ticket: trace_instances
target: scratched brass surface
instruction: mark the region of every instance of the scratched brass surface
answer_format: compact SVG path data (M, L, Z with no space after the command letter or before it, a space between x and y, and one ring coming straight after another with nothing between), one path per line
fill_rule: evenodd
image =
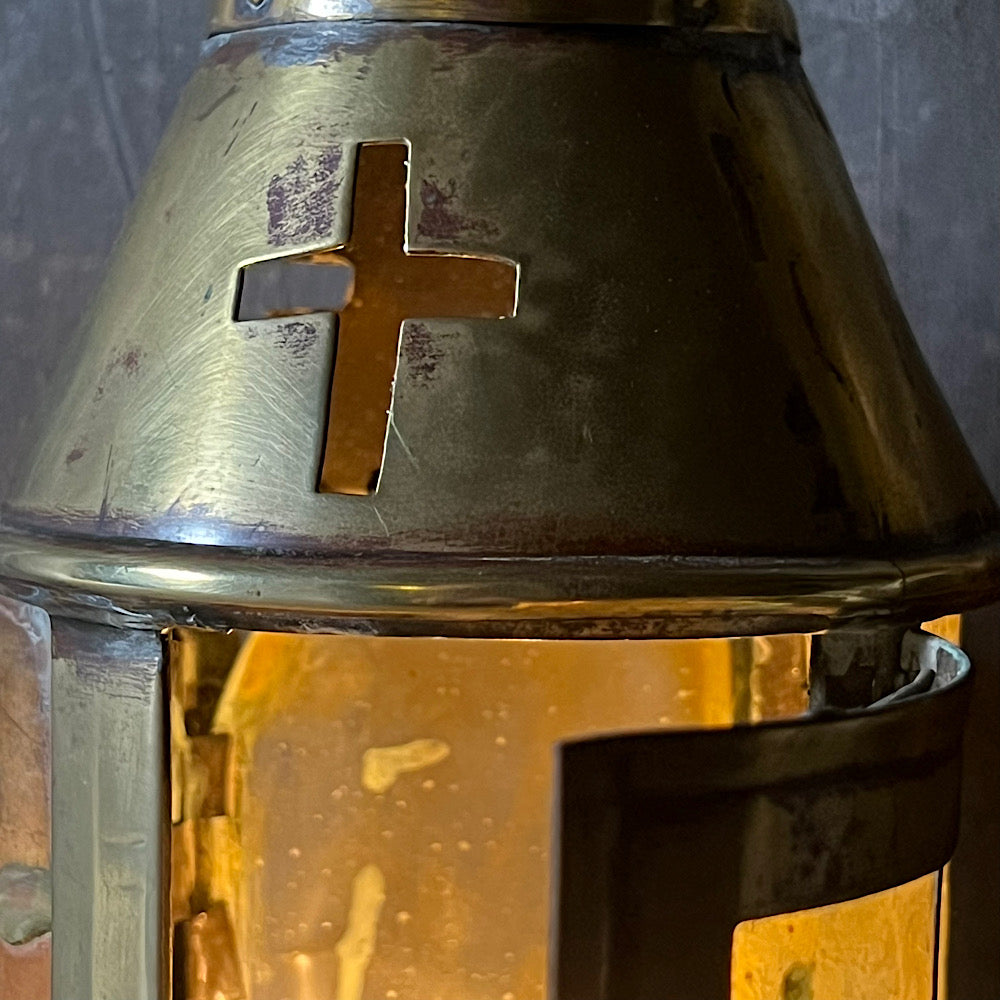
M775 34L797 44L797 34L794 15L785 0L638 0L267 0L256 4L243 0L216 0L211 25L213 33L264 25L301 21L336 20L368 20L577 23L655 25L715 32L755 32Z
M798 717L807 712L810 636L774 636L743 640L613 642L457 640L250 634L240 648L214 634L177 629L171 644L175 828L188 827L194 839L195 873L175 858L174 879L185 883L177 927L185 938L196 921L226 931L200 937L203 963L186 965L183 1000L428 1000L544 1000L554 931L551 907L556 875L553 859L557 749L562 741L611 733L729 726ZM208 733L232 743L234 800L223 815L202 806L213 783L191 759L190 744Z
M156 635L53 619L53 847L53 1000L164 1000L168 995L167 831L168 826L165 713L161 639Z
M63 400L54 405L4 520L0 565L8 589L81 613L154 625L172 620L225 624L246 610L257 624L297 620L306 626L502 633L534 621L539 633L723 634L820 628L853 615L923 619L982 600L997 587L996 510L914 345L836 151L792 53L754 35L679 37L667 30L356 23L300 23L215 38L185 95L81 334L81 360ZM410 235L420 249L503 257L521 263L519 315L508 321L422 319L406 323L379 492L370 498L317 494L334 346L331 314L234 323L237 276L244 264L342 245L350 238L351 185L359 142L406 138L411 145Z

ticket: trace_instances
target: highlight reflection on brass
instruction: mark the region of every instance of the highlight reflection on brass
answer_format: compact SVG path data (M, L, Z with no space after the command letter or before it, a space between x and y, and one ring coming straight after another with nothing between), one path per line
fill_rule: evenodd
M425 251L411 251L406 247L409 145L403 141L360 144L355 181L352 231L348 244L304 257L309 264L353 265L355 283L348 302L341 310L327 434L319 488L322 493L365 495L373 491L381 468L403 321L415 318L453 317L499 319L514 316L519 271L514 263L503 259Z

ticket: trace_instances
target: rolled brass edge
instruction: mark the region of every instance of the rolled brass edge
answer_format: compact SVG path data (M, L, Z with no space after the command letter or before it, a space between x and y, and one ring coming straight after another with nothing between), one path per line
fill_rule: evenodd
M626 25L686 29L709 32L766 34L778 36L788 44L798 48L799 40L796 18L787 0L724 0L716 5L692 0L491 0L214 0L209 26L210 35L280 24L326 21L404 21L524 24L600 25Z
M699 637L808 632L865 620L910 623L986 604L1000 596L1000 538L994 535L961 550L891 560L832 558L803 559L651 557L472 558L440 560L418 554L408 559L304 559L171 543L105 543L0 532L0 592L65 616L136 628L164 628L174 625L405 635L504 637Z

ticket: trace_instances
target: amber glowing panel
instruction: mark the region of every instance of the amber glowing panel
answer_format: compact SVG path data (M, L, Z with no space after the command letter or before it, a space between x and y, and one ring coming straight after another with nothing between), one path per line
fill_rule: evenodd
M934 874L909 884L870 897L809 911L741 923L733 937L732 1000L934 1000L939 875Z
M227 671L200 651L197 633L182 633L174 644L173 669L175 801L174 911L186 998L218 1000L373 1000L543 1000L550 958L555 760L560 742L600 734L685 727L708 728L803 713L807 707L808 636L753 640L604 642L393 639L255 634L248 637ZM229 740L230 757L203 748L207 735Z

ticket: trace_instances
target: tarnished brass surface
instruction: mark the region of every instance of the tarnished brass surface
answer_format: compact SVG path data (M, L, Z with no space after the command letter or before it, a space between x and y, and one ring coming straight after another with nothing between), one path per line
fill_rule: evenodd
M797 45L797 30L793 13L785 0L614 0L263 0L255 3L248 0L216 0L210 31L217 33L280 23L330 20L433 21L650 25L693 29L701 31L771 33Z
M722 634L806 629L853 617L928 618L983 599L997 588L997 511L914 344L828 131L793 55L767 38L628 29L350 22L288 25L218 37L187 90L80 338L79 363L60 401L44 419L37 449L3 518L0 570L12 592L72 602L75 614L167 621L338 624L396 630L504 633ZM335 339L329 313L237 324L232 317L239 271L253 262L347 244L358 144L406 138L412 149L408 232L421 249L505 258L522 264L517 317L509 320L430 320L406 324L378 493L372 496L317 495Z
M161 1000L168 995L168 805L161 641L159 635L53 620L53 942L53 1000Z

